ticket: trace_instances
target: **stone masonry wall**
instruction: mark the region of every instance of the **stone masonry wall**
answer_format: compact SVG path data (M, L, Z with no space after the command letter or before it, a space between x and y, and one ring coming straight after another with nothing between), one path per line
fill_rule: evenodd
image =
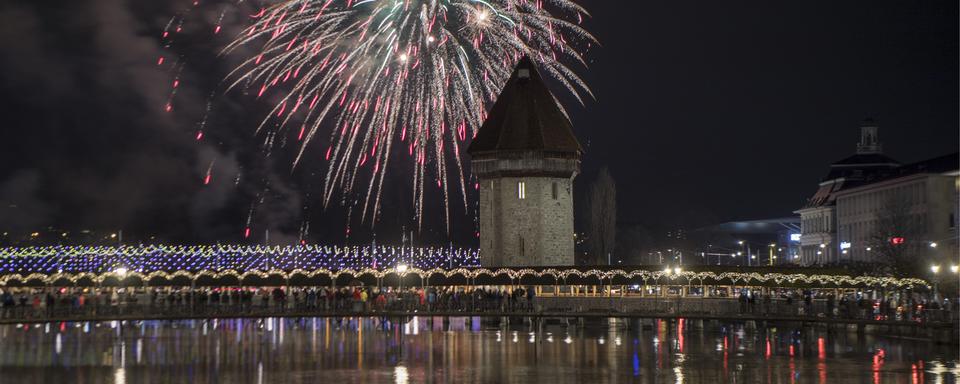
M506 266L566 266L574 264L574 245L572 179L551 177L504 177L498 178L481 179L480 196L480 227L481 263L487 267ZM525 199L520 199L518 186L521 181L525 186ZM552 196L555 182L557 191L556 199Z

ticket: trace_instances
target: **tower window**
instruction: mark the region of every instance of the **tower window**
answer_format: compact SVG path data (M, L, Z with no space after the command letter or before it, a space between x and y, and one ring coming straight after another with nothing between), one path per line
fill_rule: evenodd
M552 185L552 197L555 201L558 197L558 184L555 182L553 182Z
M525 256L525 253L524 240L523 236L519 236L519 254L521 258Z
M525 182L521 182L523 181L519 182L518 183L518 198L521 199L525 199Z

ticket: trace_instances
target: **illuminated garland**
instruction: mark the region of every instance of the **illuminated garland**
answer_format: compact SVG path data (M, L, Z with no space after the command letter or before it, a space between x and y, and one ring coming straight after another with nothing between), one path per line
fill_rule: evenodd
M346 247L307 245L289 246L247 246L227 245L205 246L65 246L0 248L0 284L36 282L51 284L66 280L72 283L85 279L98 284L108 280L138 279L148 281L158 278L170 281L179 277L194 281L205 276L215 280L230 276L241 281L248 277L292 279L297 277L337 279L342 276L361 278L367 276L379 280L391 276L416 276L423 281L438 275L447 278L458 277L475 282L479 278L505 278L518 283L524 278L547 278L558 284L575 283L572 279L596 279L598 283L610 284L614 278L653 284L716 284L730 282L735 285L764 284L800 284L825 287L871 286L876 287L930 287L923 279L867 276L741 272L697 272L666 269L662 271L616 269L612 270L564 268L549 268L538 271L530 268L479 268L479 251L459 248L363 247Z
M174 246L150 245L113 247L105 246L65 246L0 248L0 274L59 273L92 273L101 274L121 268L140 273L149 273L157 271L218 271L235 270L242 271L295 270L387 268L402 264L425 269L440 267L479 267L479 256L476 250L457 248L363 246L346 247L309 245L287 246L245 246L227 245L205 246Z
M6 275L0 278L0 286L16 282L25 283L36 281L45 284L54 284L65 279L73 284L85 278L98 285L111 278L117 281L135 279L148 282L156 278L172 281L180 276L194 282L203 277L218 279L234 276L239 282L252 275L263 279L274 277L287 280L299 277L311 278L324 277L333 281L344 276L355 280L367 276L379 280L389 277L417 276L424 285L432 278L439 276L446 278L461 277L467 282L476 282L479 278L488 277L492 278L505 277L518 285L524 277L553 277L553 284L568 284L567 278L574 277L596 279L595 284L611 284L614 278L639 279L645 284L695 285L704 284L723 284L727 281L732 281L734 285L763 285L771 283L779 285L785 282L823 287L856 287L861 286L898 288L919 287L930 287L923 279L864 276L787 274L771 273L745 273L727 272L718 274L713 272L671 272L636 270L628 272L621 270L610 271L566 269L562 270L552 269L542 270L501 268L494 270L483 268L458 268L450 270L439 268L426 270L411 268L401 272L394 268L384 269L363 268L332 271L327 269L307 270L298 269L290 271L277 270L263 271L258 270L240 271L235 270L190 272L186 271L167 272L159 271L148 273L120 270L110 271L98 274L90 273L57 273L48 275L40 273Z

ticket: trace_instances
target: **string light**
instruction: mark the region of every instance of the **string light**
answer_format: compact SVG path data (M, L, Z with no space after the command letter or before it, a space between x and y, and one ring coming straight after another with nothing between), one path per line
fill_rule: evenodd
M659 270L612 270L565 268L481 268L479 262L479 250L457 248L365 246L344 247L313 245L279 246L245 245L185 246L147 245L143 246L65 246L0 248L0 284L38 280L51 284L63 279L73 282L86 278L98 283L110 278L137 278L147 281L156 278L171 280L178 278L193 280L206 276L216 279L231 276L241 280L249 276L291 278L295 276L336 278L342 276L383 278L388 275L415 275L422 279L440 275L448 278L458 276L468 279L506 277L514 281L527 277L550 278L557 284L566 284L569 278L596 279L600 282L618 280L691 284L753 284L764 285L801 284L840 287L866 286L901 287L930 287L927 281L915 278L786 273L686 271L679 268Z
M122 268L131 272L149 273L157 271L187 271L191 272L235 270L240 271L260 270L327 269L331 270L367 268L371 267L388 268L403 264L422 269L427 269L444 266L451 267L479 267L478 250L459 248L420 247L357 246L349 247L310 245L282 246L240 246L236 245L186 246L147 245L143 246L61 246L0 248L0 274L61 273L104 273Z

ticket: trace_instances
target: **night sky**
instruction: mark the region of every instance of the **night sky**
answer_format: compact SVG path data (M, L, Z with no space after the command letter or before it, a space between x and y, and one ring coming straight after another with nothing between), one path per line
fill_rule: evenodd
M609 167L618 187L619 221L661 230L698 227L725 221L789 216L811 194L830 163L853 153L863 118L877 119L886 154L905 163L958 151L958 33L957 1L624 1L582 2L593 14L584 24L601 42L586 54L590 66L579 70L597 96L580 107L561 94L586 153L576 192L583 194L601 166ZM216 56L218 51L245 23L243 11L226 13L224 33L215 38L209 33L223 8L235 2L205 4L173 48L161 48L159 36L165 24L186 1L7 2L0 4L0 99L4 114L0 155L0 231L18 235L49 227L73 233L85 229L106 232L123 229L133 240L167 242L239 242L251 205L256 206L252 226L258 233L269 227L273 243L295 241L304 222L310 222L308 241L344 243L347 207L322 209L318 197L326 164L316 162L291 170L292 145L265 154L254 131L269 106L240 91L216 96L207 123L208 138L198 145L193 138L210 94L240 58ZM411 229L409 169L397 164L388 181L382 218L375 226L354 220L350 242L367 241L374 232L381 243L399 243L399 228ZM455 194L448 237L436 197L430 196L421 242L475 245L473 219ZM186 57L172 113L164 112L174 73L156 66L158 56ZM202 179L212 159L217 160L210 186L202 186Z

